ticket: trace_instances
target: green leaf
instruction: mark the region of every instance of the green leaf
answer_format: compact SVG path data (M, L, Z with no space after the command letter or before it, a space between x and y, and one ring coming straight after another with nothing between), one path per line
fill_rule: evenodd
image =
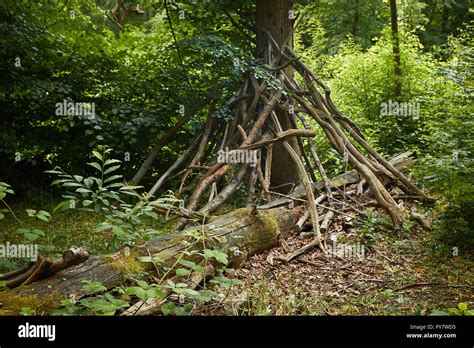
M123 187L119 190L125 191L126 190L136 190L144 187L142 186L127 186L129 185Z
M185 260L180 260L179 263L184 266L192 269L196 266L196 263L191 261Z
M79 175L74 175L73 177L79 182L81 182L83 179L83 177Z
M37 214L36 217L41 220L47 222L49 222L49 218L46 216L41 214Z
M49 222L49 218L51 218L51 214L50 216L49 212L42 210L40 210L37 214L36 212L36 217L41 220L47 222Z
M32 242L39 238L40 237L36 234L32 233L24 233L24 237L29 241Z
M204 251L204 257L207 259L211 258L215 258L218 262L223 264L226 265L228 264L228 259L226 254L218 250L214 250L206 249Z
M67 182L61 185L64 187L80 187L82 186L78 183L74 182L70 181L72 182Z
M92 192L91 190L81 187L79 189L78 187L75 191L75 192L82 193L88 193Z
M48 170L46 171L45 172L45 173L56 174L65 174L61 171L55 170Z
M86 187L91 188L92 185L94 181L89 177L89 178L84 179L84 183Z
M149 285L144 281L140 280L138 280L137 283L137 285L144 289L147 289Z
M99 163L95 162L88 162L90 163L86 163L89 165L100 171L102 171L102 168Z
M152 287L148 289L147 288L146 293L148 298L154 297L157 298L163 298L165 294L164 293L164 292L159 289L155 287Z
M81 301L82 304L88 308L89 308L104 315L114 315L117 309L117 307L113 304L107 301L101 300L91 300L87 301Z
M37 234L39 236L43 236L45 235L43 231L39 229L35 228L31 230L33 234L34 233Z
M17 228L16 231L16 233L21 234L28 232L29 232L30 229L29 228L25 228L21 227L22 228Z
M51 184L52 185L58 185L66 182L70 182L73 180L69 179L56 179L58 180L54 180Z
M61 202L53 209L53 212L56 212L58 210L66 210L63 208L67 207L66 209L71 207L71 201L74 201L69 199Z
M120 198L116 193L112 192L103 192L102 194L103 196L117 200L121 199Z
M104 297L111 303L118 308L124 308L129 307L129 303L126 301L119 299L114 298L111 294L104 294Z
M241 283L243 282L238 279L234 279L228 278L224 276L219 276L214 278L209 282L216 284L218 284L224 287L225 288L229 288L234 285L236 285L243 284Z
M160 307L161 312L165 315L171 315L176 314L176 306L175 304L171 302L168 302L166 303Z
M104 186L104 188L108 189L120 187L124 186L124 184L120 182L116 182L118 183L109 184L111 185ZM107 181L106 179L105 181Z
M92 154L101 161L103 161L103 157L102 156L99 152L95 151L92 151Z
M104 184L111 181L118 179L120 179L124 176L120 175L114 175L109 177L108 177L104 180ZM121 184L122 186L124 185L122 184ZM105 172L104 174L106 174Z
M117 166L113 166L108 168L104 171L104 175L106 175L120 168L122 166L118 165L115 165Z
M182 288L181 291L182 294L186 296L193 297L197 297L201 294L199 292L193 289L186 288Z
M84 200L82 203L83 206L86 207L92 204L94 202L90 200Z
M176 275L179 276L185 276L190 274L192 272L187 269L182 268L178 268L177 270L176 268Z
M104 164L105 166L115 163L121 163L121 161L116 159L110 159L106 160Z
M147 300L148 296L146 290L140 287L130 287L126 289L125 294L128 295L134 295L144 301Z
M82 289L88 293L91 294L95 294L97 293L106 291L107 289L104 285L99 282L90 281L86 280L84 280L82 281L83 285Z

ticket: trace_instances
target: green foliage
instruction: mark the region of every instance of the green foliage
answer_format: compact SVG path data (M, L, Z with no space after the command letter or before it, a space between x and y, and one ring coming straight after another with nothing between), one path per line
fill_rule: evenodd
M381 29L385 27L390 20L390 16L389 7L383 1L353 1L321 0L323 1L311 2L299 10L305 13L303 20L301 32L302 36L301 38L302 42L305 47L314 46L318 49L330 54L337 52L339 45L349 36L353 38L358 43L366 47L370 47L372 38L378 35Z
M119 249L123 244L133 244L137 239L147 240L161 233L153 228L145 228L147 219L157 220L159 215L155 212L156 208L171 210L183 207L183 201L176 199L171 193L154 200L150 200L135 192L142 186L130 186L123 183L123 176L116 173L120 168L120 160L108 158L113 149L101 145L98 151L93 151L92 155L96 161L87 163L98 171L98 176L84 177L80 175L71 175L58 168L46 172L60 177L51 183L69 191L62 197L67 199L59 204L55 210L61 209L65 210L76 209L80 211L93 211L105 213L105 221L96 227L96 232L112 232L114 236L110 244Z
M213 258L218 262L222 264L227 265L228 263L228 259L226 254L218 250L215 250L205 249L203 255L203 257L207 260Z
M138 279L137 284L139 286L129 287L125 289L125 295L133 295L137 296L140 300L145 301L150 298L164 298L164 292L158 288L156 284L150 285L144 281Z
M21 227L16 229L16 234L25 240L29 242L34 242L40 237L45 236L45 233L41 229L32 227L26 227L24 224L17 216L6 202L5 199L8 194L14 195L14 191L12 190L10 185L0 181L0 200L6 207L6 209L0 209L0 220L4 218L6 213L11 213L12 215ZM29 217L36 218L45 222L48 222L51 217L50 213L44 210L37 211L33 209L26 209L26 213L27 213Z
M151 228L144 228L146 220L150 218L155 220L159 217L155 210L157 208L169 210L173 210L183 205L183 201L175 198L171 193L154 200L150 201L142 199L133 204L123 202L109 210L105 221L97 227L96 232L111 231L114 235L114 239L112 243L118 242L132 244L138 239L147 240L161 234L161 231Z
M474 310L470 309L468 309L468 303L464 302L460 302L457 308L450 308L447 312L451 315L464 316L473 316L474 314Z
M109 155L113 150L105 146L100 146L99 151L92 151L92 154L98 161L86 163L98 171L98 177L90 176L85 178L80 175L72 175L68 174L58 167L53 170L45 172L56 175L60 178L52 182L52 185L57 185L68 190L74 190L67 193L69 194L62 196L68 199L60 203L56 209L71 209L76 207L80 210L89 211L108 211L113 208L113 204L124 203L121 197L123 195L140 196L133 191L141 186L128 186L124 184L122 175L114 173L121 167L119 159L109 159ZM89 208L90 205L94 208Z
M23 191L25 179L38 179L30 174L54 164L69 172L80 172L83 157L100 144L108 144L115 149L115 157L130 158L133 163L126 163L123 169L126 177L132 177L136 164L144 159L150 145L162 138L165 133L182 116L178 111L181 105L188 109L208 95L213 95L218 110L236 89L243 72L232 63L246 58L241 47L249 45L247 39L234 29L227 14L237 11L253 11L251 2L231 5L218 2L202 3L187 2L170 4L169 10L184 61L184 70L181 66L161 0L143 4L155 14L147 23L130 17L134 24L127 24L119 34L107 13L111 5L98 4L93 0L66 2L34 2L6 0L0 4L0 13L2 17L0 50L2 78L0 82L0 99L4 105L0 113L0 154L0 175ZM205 107L196 112L180 133L176 134L155 164L157 169L170 163L189 143L191 138L202 125L209 108ZM91 103L95 105L95 117L56 115L56 104L64 101ZM187 11L187 21L179 18L180 7ZM239 23L246 19L233 15L233 20ZM210 10L219 5L221 11Z
M440 310L436 309L431 312L430 315L435 316L444 316L448 315L457 316L473 316L474 314L474 310L470 309L468 309L468 303L464 302L459 302L457 308L449 308L447 312L445 311Z
M51 217L51 214L46 211L43 210L37 211L33 209L27 209L26 211L29 217L35 217L43 221L48 222Z
M8 194L14 194L14 191L12 190L10 185L4 182L0 182L0 200L2 200L2 202L7 195ZM2 218L5 216L1 215L0 218Z
M35 310L28 307L22 307L19 314L23 316L31 316L36 315L36 314Z
M17 234L25 238L26 241L32 242L36 240L41 236L45 235L43 231L39 229L35 228L25 228L21 227L23 228L19 228L16 230Z
M100 283L87 280L83 280L82 282L83 286L82 289L87 293L91 295L103 292L107 290L107 288Z
M444 197L437 200L435 234L438 243L433 247L450 250L454 245L468 253L474 245L474 222L471 214L474 197L473 167L472 120L472 68L472 26L460 31L460 36L448 39L449 56L440 61L432 54L426 53L417 35L406 31L407 26L402 26L400 38L402 95L398 98L394 97L395 85L393 55L389 28L383 31L373 46L366 50L352 39L340 45L338 53L328 59L321 73L329 81L335 104L361 127L370 144L384 154L389 155L412 149L418 156L418 163L412 170L419 182L434 195ZM330 147L322 134L316 138L325 167L336 172L344 171L345 164ZM387 114L383 112L384 105L392 102L408 103L420 109L409 114ZM317 70L319 63L309 63ZM311 55L311 47L306 54Z
M82 289L84 293L83 297L89 296L86 298L77 298L71 297L61 301L61 308L57 309L52 312L53 315L102 315L109 316L113 315L118 311L122 310L129 307L128 302L120 299L115 298L112 294L107 293L103 294L100 294L108 289L100 283L86 280L84 280Z

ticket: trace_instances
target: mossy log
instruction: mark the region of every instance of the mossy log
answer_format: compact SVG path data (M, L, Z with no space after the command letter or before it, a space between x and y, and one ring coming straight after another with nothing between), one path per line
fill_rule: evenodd
M82 263L68 268L52 276L27 285L6 291L0 293L0 314L17 314L23 306L35 309L37 314L46 314L58 306L61 300L72 295L76 297L84 295L82 288L84 280L96 281L102 283L107 289L111 289L124 283L128 275L145 271L156 276L155 266L151 263L145 263L140 261L141 256L151 256L160 258L164 266L172 266L185 249L183 241L192 240L191 233L200 230L205 231L209 243L227 253L230 267L238 267L247 257L278 245L280 238L284 238L293 228L298 217L302 212L300 207L289 209L285 207L281 207L264 211L248 208L240 209L219 217L205 225L190 228L162 237L153 239L139 246L129 249L124 249L113 254L102 256L92 256ZM202 243L196 243L195 248L203 248ZM236 247L240 252L234 252ZM175 272L169 272L170 276Z

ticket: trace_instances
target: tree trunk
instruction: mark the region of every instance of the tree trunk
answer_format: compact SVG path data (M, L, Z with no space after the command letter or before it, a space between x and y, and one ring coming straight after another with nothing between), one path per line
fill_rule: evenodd
M293 4L292 0L257 0L256 25L256 35L257 39L256 54L256 58L264 58L263 53L268 46L268 36L265 31L268 31L273 37L281 48L285 43L292 48L293 44L293 27L294 15L292 11ZM299 182L299 178L297 172L294 168L294 163L281 142L274 144L273 151L273 159L271 169L271 185L278 188L276 190L284 193L289 192L293 185ZM283 131L292 128L290 118L287 111L279 109L275 110ZM296 140L292 139L288 142L299 155L300 152ZM293 68L290 66L284 69L289 78L294 77Z
M394 60L395 87L395 97L401 97L401 70L400 49L398 27L397 9L396 0L390 0L391 25L392 35L392 40Z

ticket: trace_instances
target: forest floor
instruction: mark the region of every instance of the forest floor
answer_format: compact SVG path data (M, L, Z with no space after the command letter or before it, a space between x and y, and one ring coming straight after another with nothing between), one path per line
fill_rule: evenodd
M231 288L226 295L231 306L226 306L227 314L272 315L427 315L457 307L460 302L468 302L471 309L474 303L474 261L471 254L446 256L432 249L436 244L431 231L424 230L414 223L410 228L397 231L379 230L369 221L362 226L349 227L345 219L337 219L333 226L338 236L338 243L363 246L365 251L362 257L327 257L319 250L315 248L286 264L272 259L279 255L284 255L299 248L308 243L308 239L294 234L286 239L287 246L281 246L252 257L236 270L235 277L241 280L242 284Z
M286 264L273 259L278 255L284 255L308 243L309 239L293 234L286 239L286 244L251 257L233 275L243 282L228 289L219 289L223 296L223 301L197 308L193 314L212 315L222 314L233 315L426 315L454 308L461 302L469 302L472 309L474 302L474 255L460 253L455 255L437 252L432 231L424 229L415 223L409 223L402 229L394 230L381 212L372 212L369 219L362 223L345 217L336 218L331 228L331 235L337 235L337 244L356 245L363 248L363 254L339 257L326 257L317 247ZM73 245L86 247L93 255L110 252L110 235L95 232L95 227L104 220L102 214L73 211L54 215L50 222L33 221L35 226L40 228L46 233L41 239L41 254L57 255ZM18 225L12 217L0 220L1 239L20 243L15 231ZM29 221L24 210L28 205L24 203L13 204L13 209L22 221ZM5 264L5 258L0 271L16 268L14 264Z

